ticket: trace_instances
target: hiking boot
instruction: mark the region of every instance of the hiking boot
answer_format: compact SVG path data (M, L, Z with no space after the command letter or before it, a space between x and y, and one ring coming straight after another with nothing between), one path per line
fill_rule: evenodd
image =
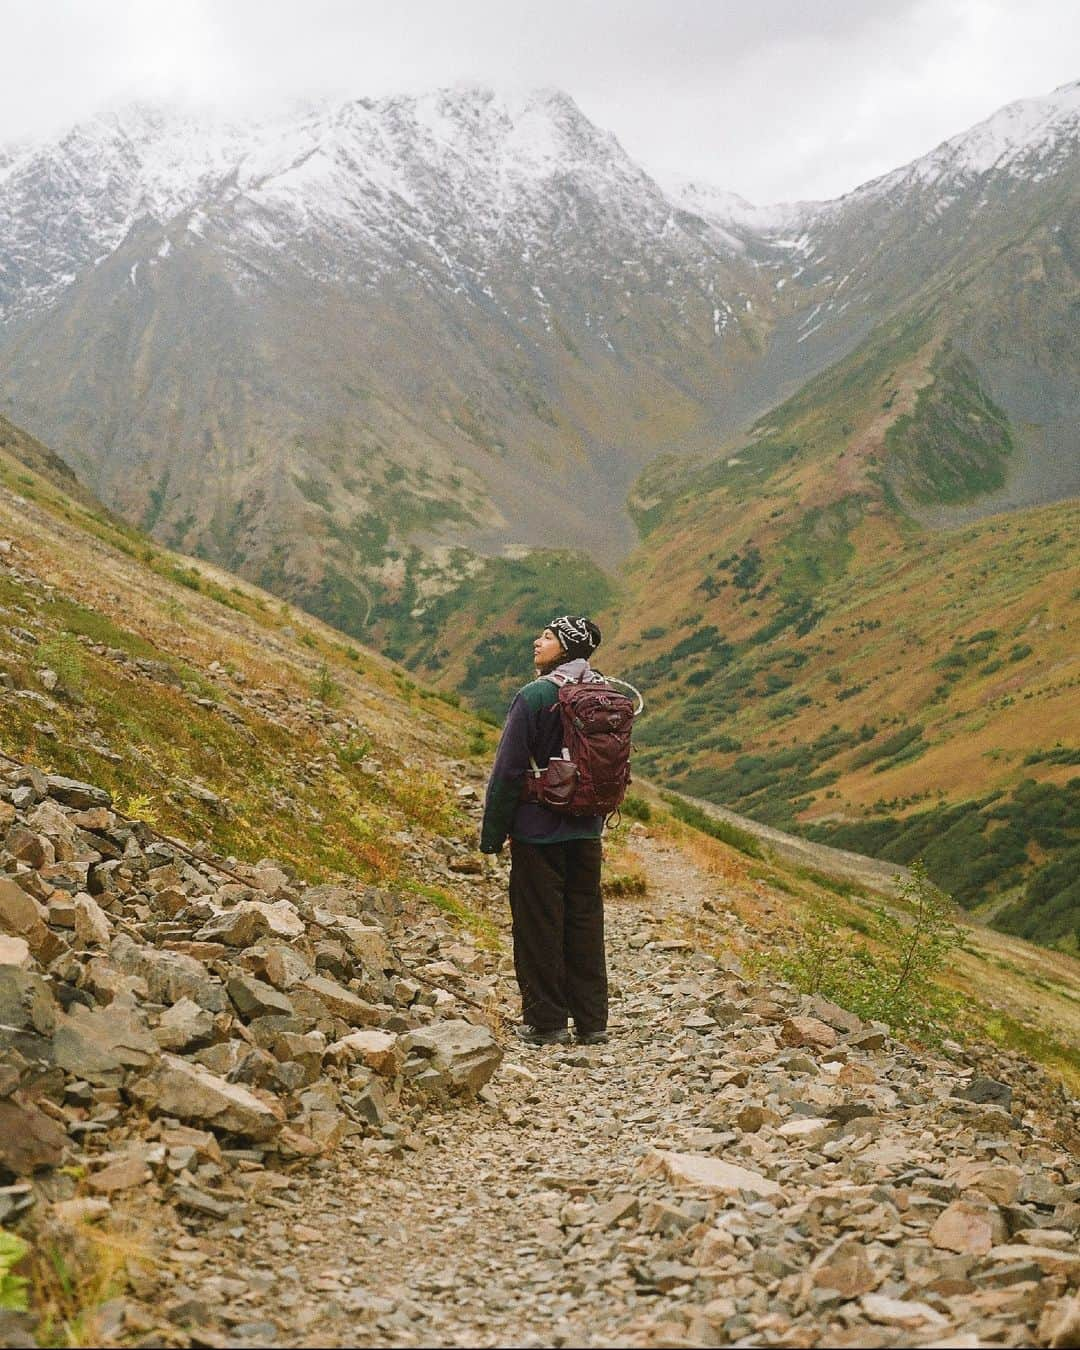
M539 1046L554 1044L569 1044L571 1039L570 1032L566 1027L542 1030L527 1024L519 1024L514 1026L513 1033L518 1040L528 1045Z
M605 1030L598 1030L587 1032L578 1032L576 1038L578 1044L588 1046L608 1043L610 1039L609 1033Z

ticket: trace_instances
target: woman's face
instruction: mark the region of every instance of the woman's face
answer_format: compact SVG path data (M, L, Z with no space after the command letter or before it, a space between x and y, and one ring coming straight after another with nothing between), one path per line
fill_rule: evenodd
M534 642L534 662L538 669L558 663L564 655L562 647L557 637L550 628L545 628L542 633Z

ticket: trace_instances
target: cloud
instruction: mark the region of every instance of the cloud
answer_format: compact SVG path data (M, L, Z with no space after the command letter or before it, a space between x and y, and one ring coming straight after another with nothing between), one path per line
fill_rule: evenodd
M1073 77L1080 44L1080 7L1067 0L866 0L761 0L753 7L736 0L412 0L398 5L346 0L4 0L5 38L12 53L0 91L0 139L55 130L103 104L134 97L236 104L308 96L360 96L419 90L466 80L511 87L554 85L564 88L650 169L702 176L756 200L835 195L924 151L1015 97L1044 91Z

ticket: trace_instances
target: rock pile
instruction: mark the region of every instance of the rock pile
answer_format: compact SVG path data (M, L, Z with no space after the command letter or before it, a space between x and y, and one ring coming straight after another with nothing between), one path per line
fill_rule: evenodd
M294 1160L324 1156L348 1139L360 1148L401 1150L410 1112L430 1097L481 1091L500 1061L500 1048L476 1007L491 987L475 976L476 951L460 936L381 889L302 885L273 862L223 869L117 813L103 789L22 766L0 772L0 1184L0 1224L34 1201L33 1176L64 1162L87 1171L87 1190L100 1198L153 1181L179 1206L216 1217L228 1213L262 1171ZM63 1198L63 1180L54 1177L50 1194Z

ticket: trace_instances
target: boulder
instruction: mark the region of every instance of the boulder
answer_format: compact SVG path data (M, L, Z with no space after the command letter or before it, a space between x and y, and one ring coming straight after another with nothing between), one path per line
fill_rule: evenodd
M814 995L805 999L803 1005L806 1014L825 1023L836 1031L850 1035L855 1034L863 1029L864 1024L859 1017L820 995Z
M376 1072L392 1078L400 1069L404 1058L398 1035L373 1028L366 1028L354 1032L329 1046L327 1054L339 1062L361 1062Z
M865 1242L859 1238L845 1237L835 1242L817 1257L809 1269L812 1287L836 1291L845 1299L853 1299L871 1292L882 1283L883 1276L874 1269L867 1252Z
M1012 1090L1007 1084L986 1076L975 1076L967 1086L954 1092L954 1097L976 1104L997 1106L1010 1112L1012 1104Z
M24 938L0 934L0 966L11 966L25 968L31 964L31 958L28 944Z
M830 1131L830 1122L812 1117L799 1117L786 1121L777 1127L776 1134L786 1140L799 1142L811 1147L816 1147L827 1139Z
M48 795L66 805L79 809L95 807L110 807L112 803L111 795L104 789L59 775L46 775L46 788Z
M61 1159L67 1138L65 1130L32 1103L24 1100L18 1093L0 1100L0 1168L12 1172L17 1176L26 1176L37 1168L56 1166Z
M93 897L86 893L79 893L74 898L75 935L78 943L83 947L95 946L105 948L109 946L112 936L112 929L108 917Z
M171 1116L185 1122L193 1122L221 1131L246 1137L256 1141L268 1140L276 1134L284 1119L284 1109L276 1102L270 1103L240 1085L228 1082L198 1065L170 1054L163 1054L158 1067L135 1086L132 1093L148 1109L160 1115Z
M316 975L306 979L294 987L293 998L299 1011L304 1009L299 997L303 993L309 995L317 1006L321 1004L321 1009L353 1026L368 1026L376 1024L380 1019L380 1013L378 1009L338 982L326 976Z
M1023 1175L1018 1167L1005 1164L992 1165L985 1162L967 1162L946 1173L946 1179L954 1182L961 1191L975 1190L997 1205L1010 1205L1014 1203L1019 1193Z
M359 962L370 972L379 973L392 968L393 962L388 942L383 929L376 925L370 925L349 916L316 908L314 912L314 921L341 940L355 960Z
M937 1248L974 1256L988 1255L995 1243L1003 1242L1006 1236L1005 1221L995 1208L961 1200L954 1202L941 1212L928 1234L931 1242Z
M55 860L53 848L43 837L19 823L15 823L8 831L4 841L4 846L7 852L18 861L33 869L37 869Z
M58 1011L48 984L39 974L12 964L2 964L0 968L0 1050L13 1049L29 1059L46 1058L51 1054L50 1039L54 1030Z
M909 1330L920 1328L936 1329L948 1326L948 1319L928 1304L912 1300L905 1300L869 1293L860 1298L860 1306L869 1320L882 1325Z
M195 940L220 942L233 947L249 947L268 934L279 938L294 939L301 936L305 930L303 922L292 905L286 900L272 902L245 900L229 909L219 911L196 932Z
M1047 1277L1060 1276L1068 1280L1080 1277L1080 1252L1025 1243L996 1245L988 1252L988 1260L1000 1265L1015 1263L1032 1263L1038 1266Z
M1038 1343L1054 1350L1076 1350L1080 1345L1080 1295L1053 1300L1046 1305L1042 1313L1037 1332Z
M777 1124L780 1118L775 1111L758 1104L751 1103L741 1108L735 1118L735 1123L739 1129L745 1133L757 1133L763 1126Z
M836 1045L838 1040L837 1032L825 1022L815 1017L798 1016L785 1019L780 1030L780 1040L782 1044L794 1047L821 1048L830 1048Z
M145 1073L155 1062L160 1054L160 1047L150 1031L144 1016L138 1009L117 999L106 1008L89 1009L74 1002L67 1013L58 1017L53 1040L53 1056L55 1063L70 1073L98 1086L120 1086L131 1075Z
M109 1165L91 1175L87 1181L87 1188L96 1194L109 1195L117 1191L128 1190L140 1185L149 1179L151 1175L144 1156L140 1153L136 1152Z
M206 967L196 958L179 953L139 946L124 934L113 940L110 952L113 961L125 973L145 979L151 1001L170 1006L186 996L209 1012L224 1012L229 1008L225 987L207 972Z
M460 1020L446 1020L408 1033L406 1048L411 1054L430 1061L431 1067L443 1077L447 1090L453 1094L462 1093L475 1094L489 1081L502 1059L502 1051L489 1028Z
M278 990L286 990L315 974L313 966L304 957L294 950L282 944L274 944L267 947L263 961L263 972L267 980Z
M271 1015L291 1016L294 1011L293 1005L287 996L277 990L271 985L250 975L239 973L229 977L226 986L230 998L239 1012L246 1020Z
M64 949L64 942L48 929L45 909L13 879L0 876L0 932L24 939L33 955L45 965L53 959Z
M215 1024L213 1015L185 996L163 1013L153 1033L157 1044L166 1050L180 1051L208 1044L214 1038Z

